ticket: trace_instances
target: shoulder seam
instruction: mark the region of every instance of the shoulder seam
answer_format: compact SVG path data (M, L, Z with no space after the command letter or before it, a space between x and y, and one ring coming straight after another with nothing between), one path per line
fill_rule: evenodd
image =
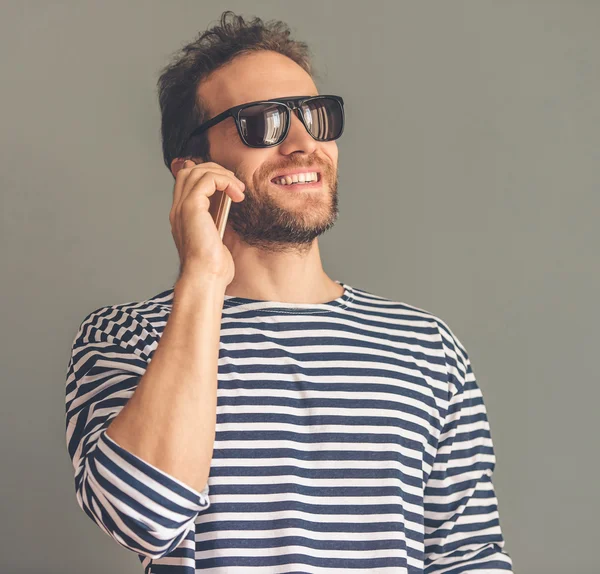
M440 342L444 356L447 380L449 387L449 398L461 392L464 387L465 381L452 375L451 377L449 359L444 342L444 336L441 327L442 327L446 330L449 337L449 342L456 348L457 363L459 362L466 368L463 354L453 333L447 324L437 317L433 317L440 337ZM461 378L465 376L457 366ZM456 378L456 382L452 381Z

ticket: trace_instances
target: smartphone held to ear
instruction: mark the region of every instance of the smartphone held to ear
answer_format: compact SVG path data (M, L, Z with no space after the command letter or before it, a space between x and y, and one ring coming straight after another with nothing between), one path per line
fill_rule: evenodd
M210 202L209 212L211 215L214 221L220 236L222 240L223 237L227 221L232 200L227 194L217 189L209 198Z

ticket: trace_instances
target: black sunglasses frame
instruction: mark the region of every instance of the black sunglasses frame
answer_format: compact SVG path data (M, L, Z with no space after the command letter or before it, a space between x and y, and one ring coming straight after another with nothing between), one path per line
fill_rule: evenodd
M191 139L215 125L223 121L229 117L233 117L235 122L238 133L243 143L247 146L253 148L267 148L279 145L284 141L288 134L291 123L291 112L295 110L297 115L302 122L309 134L317 141L332 141L339 138L342 134L344 130L345 118L343 97L332 95L318 95L316 96L306 96L287 98L279 98L249 102L228 109L202 124L191 133L186 143L186 147ZM241 111L248 107L260 104L270 104L268 103L280 104L284 105L286 109L286 128L279 141L271 144L261 145L251 145L245 138L241 130L239 115ZM341 126L340 133L334 138L330 140L319 139L312 135L300 110L301 106L307 102L321 99L333 99L339 104L341 112Z

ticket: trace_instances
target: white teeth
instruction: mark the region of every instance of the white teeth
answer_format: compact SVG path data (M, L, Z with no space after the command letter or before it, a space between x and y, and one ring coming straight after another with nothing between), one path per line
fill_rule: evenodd
M319 179L316 172L310 172L308 173L295 174L291 176L285 176L275 179L274 183L281 185L289 185L295 183L306 183L315 182Z

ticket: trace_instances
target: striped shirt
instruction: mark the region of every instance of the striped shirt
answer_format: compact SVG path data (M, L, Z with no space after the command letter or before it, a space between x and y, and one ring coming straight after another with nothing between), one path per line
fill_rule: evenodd
M84 513L118 544L138 554L145 574L280 574L354 572L409 574L425 573L512 572L512 560L505 549L492 477L496 461L484 401L465 349L445 322L423 309L388 299L338 281L345 291L337 300L319 304L280 303L225 296L222 314L218 366L216 437L207 486L200 492L123 448L105 434L108 426L134 392L155 351L172 308L173 288L146 300L103 307L85 317L75 337L66 378L66 444L74 468L76 499Z

